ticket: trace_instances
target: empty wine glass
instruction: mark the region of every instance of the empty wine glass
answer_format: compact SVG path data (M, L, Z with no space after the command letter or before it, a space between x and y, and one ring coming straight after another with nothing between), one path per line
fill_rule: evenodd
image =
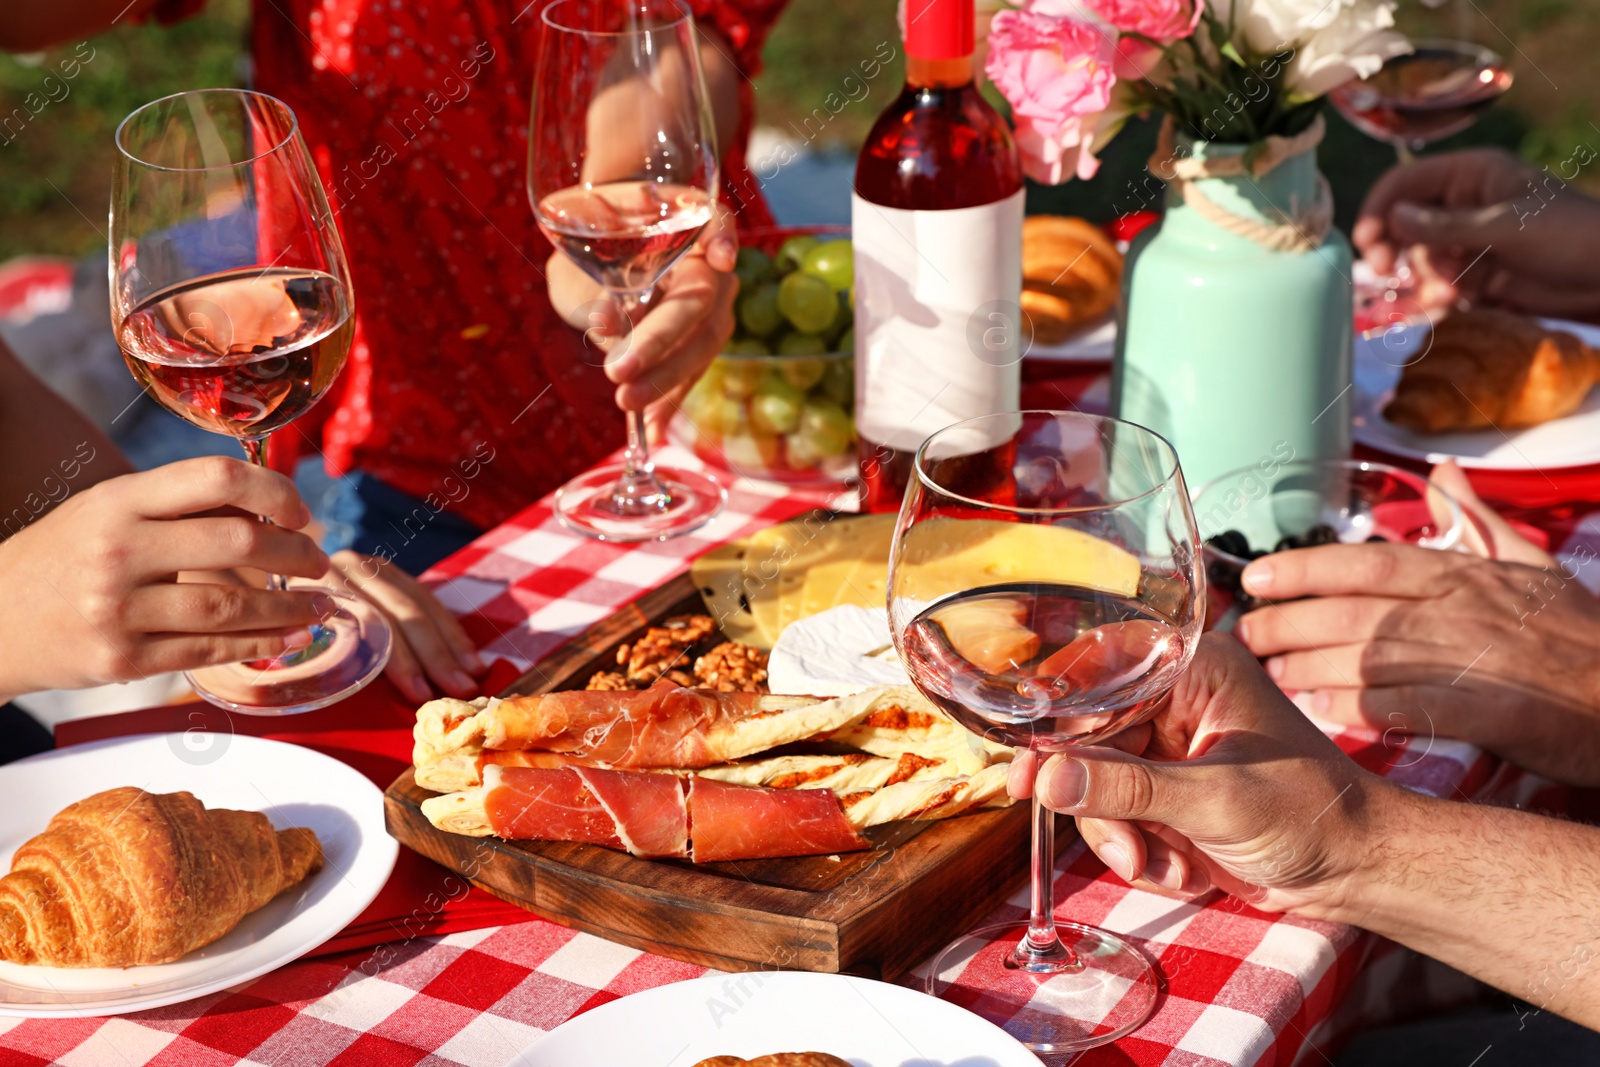
M325 394L344 366L352 340L354 300L345 253L321 184L289 107L273 97L241 90L215 89L176 94L147 104L129 115L117 129L109 234L112 323L126 363L147 394L165 409L203 428L240 439L249 462L263 466L267 437L309 410ZM312 628L312 644L268 660L202 668L186 675L201 697L230 710L259 714L287 714L320 708L360 689L382 670L390 654L391 632L377 609L343 591L295 584L295 589L323 593L337 607ZM286 578L270 576L269 588L285 590Z
M1162 437L1135 424L1075 412L1023 411L963 421L932 435L916 453L891 552L888 598L890 633L916 688L975 734L1043 756L1106 739L1149 718L1188 664L1201 631L1204 590L1194 518L1175 452ZM1158 982L1153 966L1138 949L1114 933L1054 918L1054 820L1035 795L1030 920L981 928L953 943L937 956L928 977L928 992L941 996L959 982L961 1003L993 1021L1036 1052L1067 1053L1114 1040L1143 1024L1154 1007ZM963 549L996 536L1009 539L1008 554L976 580Z
M674 0L630 0L619 5L560 0L545 8L529 135L528 191L540 229L562 253L609 292L628 321L647 307L658 281L694 244L714 215L718 173L714 135L691 14ZM650 460L643 411L627 412L627 443L622 464L595 469L566 483L556 496L556 514L571 529L603 540L632 541L675 537L703 525L722 509L726 491L714 479L693 470L658 468Z

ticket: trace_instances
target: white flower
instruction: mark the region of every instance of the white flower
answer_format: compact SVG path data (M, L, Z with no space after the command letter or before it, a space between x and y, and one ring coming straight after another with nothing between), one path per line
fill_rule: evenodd
M1413 51L1410 42L1394 29L1394 0L1214 0L1210 7L1226 25L1231 9L1234 22L1234 36L1252 52L1269 55L1295 52L1285 69L1283 88L1295 99L1320 97L1350 79L1367 77L1379 70L1387 60Z

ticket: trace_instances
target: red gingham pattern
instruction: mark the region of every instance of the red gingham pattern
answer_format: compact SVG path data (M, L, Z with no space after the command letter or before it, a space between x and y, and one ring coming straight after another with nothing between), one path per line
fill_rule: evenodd
M624 947L541 920L522 924L390 943L371 950L301 960L255 981L192 1002L110 1019L0 1021L0 1067L43 1065L142 1067L324 1067L501 1067L543 1034L583 1011L633 992L697 976L705 969ZM1077 843L1058 862L1058 914L1126 934L1160 963L1167 987L1154 1019L1132 1035L1076 1060L1078 1066L1322 1063L1323 1050L1362 1018L1357 1008L1384 1005L1398 984L1418 993L1413 956L1352 927L1265 914L1220 893L1181 903L1130 888ZM724 514L696 535L664 543L610 546L562 530L545 501L526 510L431 571L428 578L488 655L532 663L593 622L682 572L690 559L712 546L817 506L849 507L850 499L737 479ZM1438 794L1513 793L1520 787L1481 752L1457 742L1406 738L1369 731L1332 732L1337 743L1362 765L1409 786ZM1007 918L1025 914L1025 887L999 910ZM695 464L693 457L669 448L661 456L672 463ZM1461 984L1444 981L1441 996L1460 998Z

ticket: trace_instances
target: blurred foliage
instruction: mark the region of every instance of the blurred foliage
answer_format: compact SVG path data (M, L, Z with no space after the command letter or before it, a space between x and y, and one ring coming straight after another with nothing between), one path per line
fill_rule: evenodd
M124 26L91 41L94 56L67 85L70 94L45 106L7 143L0 143L0 259L27 252L80 254L102 243L114 129L123 116L143 102L181 89L241 83L249 0L212 0L203 14L173 27ZM1402 0L1401 26L1417 36L1463 37L1484 43L1506 54L1518 78L1508 97L1471 130L1434 147L1433 152L1471 144L1502 144L1541 166L1569 160L1580 143L1600 151L1595 104L1600 101L1600 71L1591 58L1600 38L1600 0L1451 0L1437 9ZM793 0L767 42L763 72L755 82L760 121L820 146L853 150L900 85L903 67L893 0ZM1154 198L1139 182L1154 141L1154 123L1133 122L1113 143L1095 180L1030 190L1029 209L1072 212L1103 219ZM1320 161L1335 190L1341 224L1347 225L1367 187L1394 160L1391 148L1362 136L1332 114ZM0 123L73 56L72 45L38 57L0 57ZM896 56L869 82L862 76L862 63L882 55L880 46L892 47ZM1574 183L1600 192L1600 165L1592 165Z
M845 80L854 76L867 88L865 96L855 87L857 99L841 109L816 139L819 148L844 148L854 152L864 140L874 120L901 89L904 75L903 48L896 19L896 0L791 0L763 50L763 70L755 82L759 122L778 128L801 140L805 123L833 92L848 99L852 89ZM882 65L876 78L866 83L860 64L889 53L892 48L894 61Z
M42 253L77 255L103 248L116 127L127 114L146 102L184 89L241 84L249 0L211 0L204 14L167 28L152 24L119 26L81 46L72 44L33 56L0 56L0 121L11 118L10 127L0 125L0 260L19 254ZM75 78L64 78L75 58L79 63Z

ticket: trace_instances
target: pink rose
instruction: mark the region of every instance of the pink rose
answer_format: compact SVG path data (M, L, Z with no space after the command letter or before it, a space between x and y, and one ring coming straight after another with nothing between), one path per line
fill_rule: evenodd
M1165 44L1189 37L1198 25L1203 0L1123 0L1086 0L1097 15L1122 33L1116 45L1115 72L1120 79L1135 80L1149 76L1164 56L1162 51L1143 37Z
M1189 37L1198 25L1203 0L1134 0L1086 0L1087 4L1097 15L1122 33L1135 33L1164 43Z
M1099 166L1090 149L1098 116L1108 108L1115 83L1113 42L1107 33L1085 23L1030 10L1007 10L995 14L988 35L987 75L1012 105L1018 145L1026 173L1038 181L1054 184L1073 176L1091 178Z

